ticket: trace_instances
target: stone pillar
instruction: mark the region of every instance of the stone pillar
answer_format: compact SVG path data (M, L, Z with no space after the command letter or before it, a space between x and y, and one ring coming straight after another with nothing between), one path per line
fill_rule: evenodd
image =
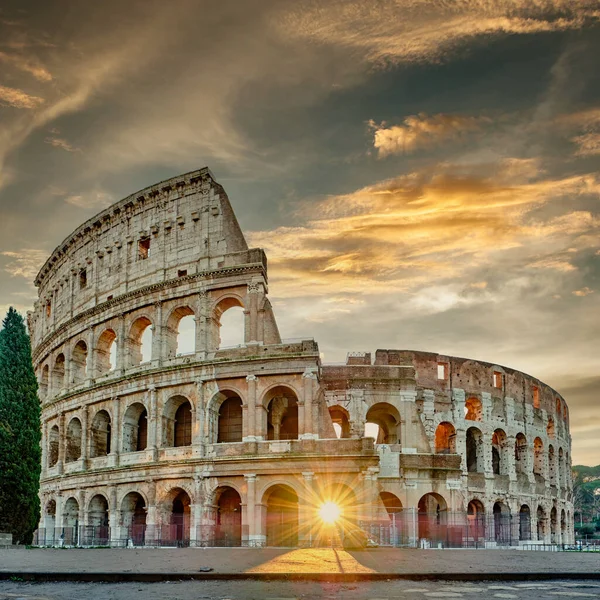
M414 418L418 418L416 411L416 400L417 392L414 390L399 390L399 411L402 417L400 428L400 440L397 441L402 445L402 451L406 453L416 453L418 441L416 437L416 433L415 428L412 422Z
M81 422L82 426L81 449L81 469L86 471L87 465L87 461L89 456L88 415L88 407L84 405L81 409Z
M197 387L197 398L195 414L196 416L192 433L192 443L194 456L204 456L206 439L204 434L206 417L206 406L207 402L206 395L206 379L200 378L196 381Z
M120 401L119 397L114 397L112 400L112 411L111 434L111 446L108 461L108 466L118 466L119 461L121 430L120 423Z
M55 520L55 532L53 532L53 537L55 541L56 545L58 545L58 540L60 540L65 524L63 520L64 504L64 498L61 493L61 491L57 491L55 498L56 505ZM43 512L44 508L42 505L42 512ZM43 514L42 515L42 519L44 518Z
M304 493L305 501L299 504L299 522L298 545L301 546L312 547L316 540L318 532L322 525L316 519L316 512L320 503L320 499L316 487L315 472L302 472L304 487Z
M48 461L48 452L47 448L48 442L48 425L47 421L43 421L42 425L41 446L41 475L42 479L44 478L48 467L47 465Z
M243 441L256 441L260 432L256 418L257 410L256 395L257 397L257 385L258 379L255 374L250 374L246 377L247 387L247 395L246 402L243 406Z
M453 419L455 426L464 420L465 398L465 393L464 389L458 388L452 388L452 407Z
M163 303L160 301L154 303L154 321L152 327L152 352L151 361L153 365L157 367L162 364L164 355L163 314Z
M158 460L158 429L157 406L157 395L156 386L152 385L149 388L149 406L148 413L149 417L148 436L148 448L151 453L153 462Z
M195 321L196 325L195 330L195 350L197 355L201 358L205 358L209 350L212 350L211 335L212 316L210 313L210 297L207 291L202 290L198 293L197 302L197 315Z
M115 486L111 486L109 489L109 526L110 546L118 546L122 544L121 533L121 529L120 525L121 519L120 511L117 504L117 491Z
M256 512L256 474L244 474L246 485L246 496L245 509L242 513L242 546L247 546L252 547L256 546L256 533L257 529L256 524L257 517Z
M153 479L146 479L148 505L146 512L146 519L145 542L147 546L152 546L157 544L158 534L157 509L156 504L156 485Z
M115 371L120 374L123 374L129 363L127 356L128 343L127 342L127 334L125 326L125 314L120 314L119 316L117 338L116 342L117 346L117 353Z
M304 409L303 414L304 419L300 420L300 413L299 416L300 439L318 439L318 431L314 431L313 416L313 401L316 379L317 381L317 376L311 369L306 369L302 376L303 386L303 391L302 389Z
M95 335L94 327L93 326L88 330L87 341L87 354L84 378L86 385L90 384L92 379L96 376L96 358Z
M66 443L65 412L61 412L58 419L59 433L58 459L57 466L57 474L63 474L64 470Z
M516 438L513 436L507 436L504 447L503 446L502 458L506 467L506 472L509 476L510 481L516 481L517 478L515 460L515 450Z

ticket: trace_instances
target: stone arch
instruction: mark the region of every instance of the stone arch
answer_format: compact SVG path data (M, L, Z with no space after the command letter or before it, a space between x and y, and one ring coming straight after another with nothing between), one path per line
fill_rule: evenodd
M481 399L474 397L470 397L465 401L465 405L464 416L465 420L483 421L483 408Z
M71 382L75 384L84 381L87 375L88 349L86 342L80 339L74 346L71 357Z
M54 467L58 463L59 457L60 434L58 425L54 424L51 428L48 435L48 467Z
M48 396L49 388L49 365L45 364L42 368L41 373L39 384L39 393L41 398L44 398Z
M214 493L214 502L216 510L214 544L216 546L241 546L242 538L242 506L241 495L234 487L226 485L227 486L219 486Z
M177 395L170 398L165 405L162 419L163 447L179 447L190 446L192 442L192 424L193 410L191 402L187 397L181 395Z
M523 433L518 433L515 439L515 469L516 473L528 474L527 459L528 447L527 439Z
M170 489L167 495L168 506L167 507L166 522L163 528L162 542L168 545L175 545L179 547L184 547L189 545L191 520L191 496L186 490L181 487L177 487Z
M431 492L423 495L420 499L417 506L418 514L418 536L422 539L427 539L434 543L446 540L447 508L447 503L443 496L437 493Z
M456 431L453 425L449 422L441 422L437 427L435 433L435 454L456 454Z
M557 543L558 525L558 515L556 506L552 506L550 513L550 523L551 543Z
M536 514L537 518L537 537L538 541L545 541L547 532L547 516L544 507L540 504L538 506Z
M294 390L289 386L285 385L277 385L268 390L263 397L263 406L266 406L267 412L267 439L272 440L287 440L298 439L299 432L298 411L298 396Z
M511 514L509 506L505 503L501 501L496 501L493 506L494 528L494 539L496 543L505 544L510 543L511 539Z
M217 328L217 348L223 348L244 345L245 341L245 307L242 299L236 295L229 294L224 297L220 298L215 304L213 311L214 318Z
M531 540L531 512L529 507L527 504L523 504L519 510L519 541L527 541Z
M145 544L147 509L146 500L140 492L134 491L130 491L124 497L121 502L121 526L125 528L126 537L132 542L134 546L142 546Z
M152 353L153 331L154 329L152 321L147 316L143 315L137 317L132 323L129 329L129 334L127 340L127 345L128 367L135 367L151 361L153 357Z
M146 450L148 442L148 415L147 410L144 404L140 402L135 402L129 405L123 416L123 429L121 447L121 452L133 452Z
M535 475L544 476L544 457L543 455L544 449L542 440L537 436L534 441L534 460L533 471Z
M79 529L82 524L80 518L80 510L79 503L76 498L71 496L67 498L63 507L62 518L62 534L64 534L63 544L68 545L77 545L79 538Z
M195 312L189 305L183 305L175 308L171 311L167 320L164 332L167 352L167 358L193 353L195 350Z
M82 450L82 425L80 419L77 417L73 417L69 422L67 428L65 462L72 462L81 458Z
M92 497L88 505L88 523L85 529L85 536L83 541L84 545L104 545L108 544L109 538L109 504L107 499L104 494L98 493Z
M113 329L109 328L104 330L98 339L96 349L96 368L98 375L100 375L112 371L116 368L116 346L117 336Z
M104 456L110 454L112 447L112 442L111 419L109 412L104 409L100 409L95 415L92 421L91 429L90 450L90 458Z
M481 431L475 427L470 427L466 433L466 463L468 472L484 472L483 447L483 436Z
M54 393L60 392L65 386L65 356L63 353L59 353L54 361L54 365L52 370L51 379L51 386Z
M43 545L53 545L55 541L55 533L57 528L56 517L56 500L52 498L46 502L43 508L43 526L44 532L38 532L38 544Z
M366 416L366 423L372 423L378 426L376 443L393 444L400 443L400 433L401 419L400 414L397 408L391 404L386 402L379 402L372 405L368 410Z
M567 528L567 520L566 513L564 509L562 509L560 513L560 526L561 538L560 542L565 545L567 538L568 531Z
M263 495L262 503L266 508L266 521L264 530L266 531L266 540L268 546L297 546L298 542L298 535L299 519L298 514L299 500L296 491L288 485L276 484L270 486Z
M243 408L244 403L241 395L238 390L231 388L220 390L208 401L207 413L208 439L210 443L235 442L241 442L243 434Z
M469 532L469 536L473 538L473 540L477 542L485 539L485 507L481 500L477 498L473 498L467 505L467 520Z
M401 500L394 494L383 490L380 494L380 498L383 504L390 519L392 519L392 515L397 515L403 511L403 506Z
M509 458L507 438L506 433L501 429L496 429L492 435L492 470L495 475L507 475L509 472Z
M552 439L555 437L555 426L554 421L551 417L550 419L549 417L546 430L547 432L548 437Z
M343 438L350 438L350 420L348 411L343 407L339 405L335 405L328 408L329 414L331 418L334 430L338 439Z

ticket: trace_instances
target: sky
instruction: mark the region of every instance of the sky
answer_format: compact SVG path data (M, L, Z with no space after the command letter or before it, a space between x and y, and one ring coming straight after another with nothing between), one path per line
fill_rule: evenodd
M415 349L484 360L531 373L561 392L570 406L574 464L600 464L600 69L600 3L596 0L144 0L81 2L74 0L3 0L0 6L0 314L12 305L25 312L37 297L32 281L47 256L74 228L111 203L166 178L208 165L226 190L250 245L268 253L270 295L283 338L316 337L325 362L343 362L347 352L384 348Z

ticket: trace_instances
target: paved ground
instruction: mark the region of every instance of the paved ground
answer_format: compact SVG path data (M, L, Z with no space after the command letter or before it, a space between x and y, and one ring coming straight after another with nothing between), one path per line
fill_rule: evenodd
M600 573L600 553L552 552L505 550L425 550L382 548L360 551L348 551L324 548L318 549L294 549L200 548L196 549L62 549L0 550L0 573L50 572L55 573L198 573L201 567L212 567L213 573L230 574L308 573L417 574L490 574L495 573L518 574L536 573L595 574Z
M54 583L50 584L36 584L0 582L0 600L92 600L128 600L132 599L155 600L293 600L427 600L431 598L481 598L487 600L498 598L521 600L547 600L600 598L600 582L570 581L535 582L470 583L416 582L395 580L391 582L369 582L353 584L333 584L310 582L269 582L249 581L195 582L144 584L131 583L111 584Z

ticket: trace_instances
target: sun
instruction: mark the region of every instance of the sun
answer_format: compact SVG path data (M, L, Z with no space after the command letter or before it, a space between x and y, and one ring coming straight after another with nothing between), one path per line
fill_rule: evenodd
M340 518L342 511L339 505L331 501L327 501L321 505L318 512L320 517L322 521L328 524L333 524Z

